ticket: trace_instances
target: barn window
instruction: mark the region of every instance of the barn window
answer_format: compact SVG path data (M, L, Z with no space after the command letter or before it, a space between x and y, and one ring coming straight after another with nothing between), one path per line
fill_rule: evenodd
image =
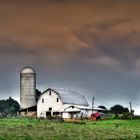
M49 95L51 95L51 89L49 92Z
M59 102L59 98L57 98L57 102Z
M74 109L74 106L72 106L72 109Z
M49 108L49 111L52 111L52 108Z
M42 103L44 103L44 99L42 99Z

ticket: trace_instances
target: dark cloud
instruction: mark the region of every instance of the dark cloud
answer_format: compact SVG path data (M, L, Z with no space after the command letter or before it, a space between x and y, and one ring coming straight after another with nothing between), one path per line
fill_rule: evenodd
M140 30L139 26L140 22L139 17L139 1L135 0L120 1L104 0L100 1L94 0L74 0L70 1L58 0L42 0L28 1L14 0L12 1L0 1L0 63L1 67L0 80L0 98L4 98L8 96L13 96L19 98L19 73L21 68L27 65L29 65L35 68L37 73L37 86L42 90L50 87L54 87L78 90L86 96L90 102L91 96L95 96L97 103L109 106L108 103L114 104L115 103L127 103L131 100L137 102L139 101L140 63L140 46L139 48L140 40Z
M114 19L108 19L101 21L100 22L95 24L95 28L103 30L107 30L112 29L112 28L120 25L121 24L130 22L132 20L126 19L116 19L112 18Z

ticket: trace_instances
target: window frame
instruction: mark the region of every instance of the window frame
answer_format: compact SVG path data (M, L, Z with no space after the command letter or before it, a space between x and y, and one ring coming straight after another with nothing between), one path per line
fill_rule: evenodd
M59 102L59 98L57 96L57 102Z
M45 100L43 99L45 98L42 98L42 102L43 104Z
M49 107L49 111L52 111L52 107Z
M51 90L49 90L49 95L51 95Z

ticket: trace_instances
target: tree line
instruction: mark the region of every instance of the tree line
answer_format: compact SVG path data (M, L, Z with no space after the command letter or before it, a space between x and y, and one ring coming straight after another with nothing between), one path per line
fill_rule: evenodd
M19 104L16 100L12 99L12 97L7 98L9 99L4 100L0 100L0 117L8 117L8 116L10 117L17 116L18 113L20 109L20 105ZM133 109L131 113L131 110L129 113L129 109L120 105L119 106L118 104L113 106L109 109L111 110L107 110L107 109L106 107L102 105L101 105L97 107L101 108L105 110L106 113L106 111L111 113L114 114L134 113ZM39 94L40 94L39 90L38 93Z
M130 110L126 107L122 107L124 106L118 104L116 105L115 105L109 108L111 109L107 110L105 106L102 105L97 107L104 109L106 111L102 111L111 115L109 118L114 119L130 119L134 118L134 110L133 110L128 111Z
M116 105L115 105L109 108L111 109L109 110L108 111L114 114L120 114L125 113L129 113L129 109L126 107L122 107L124 106L118 104ZM107 109L105 106L101 105L97 107L104 109L105 110L107 110ZM134 111L133 110L133 112L134 112Z
M19 113L20 106L18 102L15 100L11 98L13 97L9 97L9 99L4 100L0 100L0 117L8 117L9 116L10 117L17 116L18 111Z

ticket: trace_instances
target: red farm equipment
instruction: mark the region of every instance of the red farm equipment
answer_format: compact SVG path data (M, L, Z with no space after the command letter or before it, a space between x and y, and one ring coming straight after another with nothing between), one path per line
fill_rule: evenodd
M91 114L91 115L89 119L95 121L96 121L101 118L99 117L101 116L99 112L98 112Z

